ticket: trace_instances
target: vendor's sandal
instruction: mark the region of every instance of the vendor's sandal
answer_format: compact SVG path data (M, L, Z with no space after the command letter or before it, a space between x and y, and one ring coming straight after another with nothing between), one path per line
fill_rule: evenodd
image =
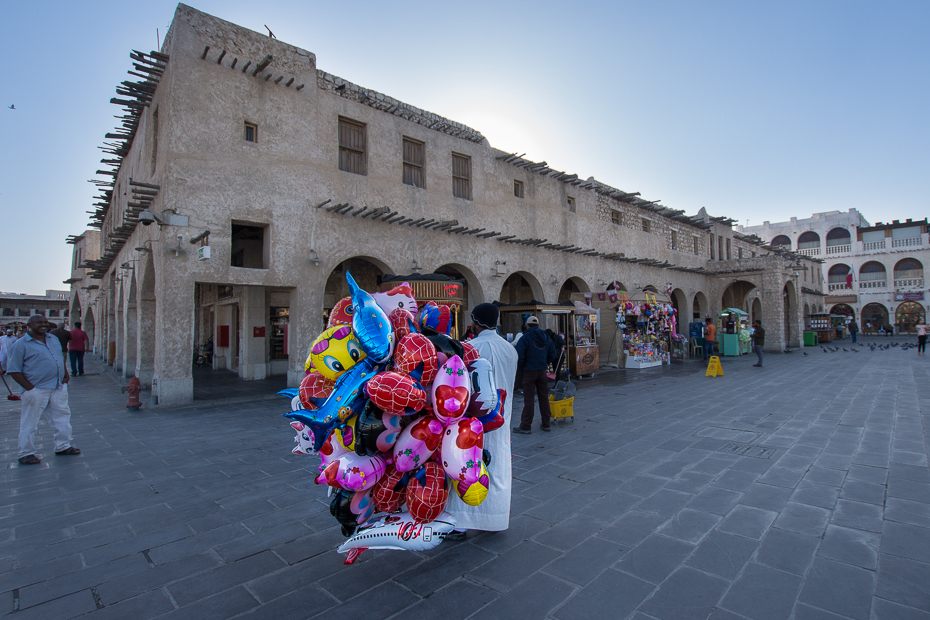
M41 463L41 459L34 454L29 456L20 457L18 460L20 464L26 465L39 464Z
M467 531L453 531L445 535L445 540L454 541L462 541L466 540Z
M55 452L55 455L63 456L64 455L80 455L82 450L72 447L70 447L62 451Z

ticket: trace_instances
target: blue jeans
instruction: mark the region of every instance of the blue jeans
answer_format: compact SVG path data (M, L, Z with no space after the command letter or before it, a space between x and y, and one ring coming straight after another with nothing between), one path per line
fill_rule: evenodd
M704 361L708 361L709 357L715 355L715 342L705 341L704 350Z
M73 375L82 374L84 373L84 351L80 351L68 350L72 376Z
M858 342L857 341L857 333L859 332L850 332L852 341L854 343Z

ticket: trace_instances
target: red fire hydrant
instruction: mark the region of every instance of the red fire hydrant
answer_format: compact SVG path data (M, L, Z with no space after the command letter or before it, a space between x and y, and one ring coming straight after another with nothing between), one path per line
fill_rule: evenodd
M129 399L126 405L127 409L131 411L137 410L141 408L142 404L139 399L139 395L141 391L141 383L138 377L132 377L129 382L129 385L124 389L129 395Z

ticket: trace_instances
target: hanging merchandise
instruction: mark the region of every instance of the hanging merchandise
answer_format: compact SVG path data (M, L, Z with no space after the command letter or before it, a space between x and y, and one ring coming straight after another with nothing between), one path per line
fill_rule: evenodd
M617 322L623 330L623 344L626 368L647 368L669 363L674 354L675 358L681 355L680 339L677 334L677 311L663 294L645 291L619 302Z

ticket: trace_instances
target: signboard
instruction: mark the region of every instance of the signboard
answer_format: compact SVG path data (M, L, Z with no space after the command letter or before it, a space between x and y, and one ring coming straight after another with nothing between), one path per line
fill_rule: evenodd
M827 295L824 300L826 304L853 303L857 303L857 295Z
M921 291L918 292L894 293L894 301L922 301L924 298L924 292Z
M265 326L253 326L253 337L260 338L265 338Z

